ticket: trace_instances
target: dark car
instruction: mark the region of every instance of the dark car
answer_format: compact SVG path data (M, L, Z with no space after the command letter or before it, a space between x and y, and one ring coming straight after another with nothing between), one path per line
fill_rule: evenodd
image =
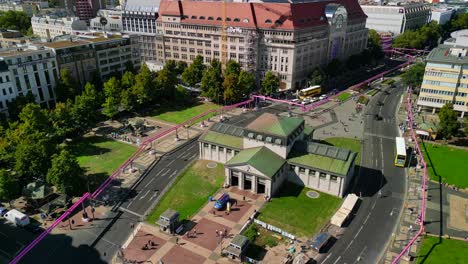
M378 106L382 106L385 104L381 101L378 101L377 104Z
M382 116L378 115L380 114L375 114L374 119L378 121L383 119Z

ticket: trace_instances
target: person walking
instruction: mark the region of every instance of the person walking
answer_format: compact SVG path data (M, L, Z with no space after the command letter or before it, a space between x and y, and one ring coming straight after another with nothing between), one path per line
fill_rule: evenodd
M179 239L180 238L176 237L176 245L178 245Z
M218 230L216 230L216 235L218 238L219 235Z

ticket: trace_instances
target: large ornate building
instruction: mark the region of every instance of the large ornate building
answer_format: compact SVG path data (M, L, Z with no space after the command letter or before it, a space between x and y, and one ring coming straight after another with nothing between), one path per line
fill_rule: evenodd
M218 123L214 125L200 137L199 144L200 158L219 162L225 164L225 183L245 190L270 196L276 194L282 184L286 180L336 196L343 197L354 175L354 166L356 154L348 150L318 143L308 140L312 130L307 126L302 118L281 117L268 113L264 113L244 127L240 127L222 123Z
M313 1L268 3L264 2L234 2L224 3L217 1L175 1L161 0L157 22L157 60L162 65L168 60L185 61L189 63L198 55L203 56L205 63L209 63L214 59L222 60L224 51L224 58L238 61L243 68L255 72L258 78L262 78L268 70L277 74L281 81L281 89L296 89L306 86L307 76L315 67L325 64L336 58L343 59L353 54L360 53L367 45L368 32L365 27L366 16L356 0ZM226 42L222 41L224 24L226 31Z

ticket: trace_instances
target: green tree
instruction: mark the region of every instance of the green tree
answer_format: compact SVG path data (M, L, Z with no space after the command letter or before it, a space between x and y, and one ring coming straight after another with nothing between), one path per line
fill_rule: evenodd
M80 85L79 84L76 80L71 74L69 70L65 68L60 71L60 77L55 88L55 91L58 102L59 101L65 102L68 99L73 99L73 98L81 93Z
M423 63L419 63L412 65L406 72L401 75L403 82L406 86L410 86L414 88L418 87L421 85L423 78L425 70L425 64Z
M131 88L135 83L135 75L130 71L126 71L123 75L121 79L121 85L123 90L126 90Z
M325 71L328 76L332 78L337 76L342 70L343 67L341 61L337 59L334 59L326 66Z
M262 88L261 90L262 94L267 95L271 95L276 93L279 89L280 82L279 78L275 74L270 71L268 71L265 75L265 76L261 84Z
M224 93L222 85L223 80L222 75L220 62L214 58L211 63L209 68L203 73L203 75L200 86L202 93L202 95L207 97L216 102L219 103Z
M438 131L438 136L439 136L443 138L449 138L457 134L460 125L457 118L457 114L455 110L453 109L453 105L448 103L447 102L440 110L438 114L439 120Z
M66 103L60 103L62 102L57 103L54 109L51 112L50 110L49 119L55 134L58 138L63 139L68 136L69 136L74 132L76 128L72 113L73 105L69 99Z
M112 119L119 111L121 93L121 89L119 80L117 78L113 77L108 80L108 81L104 83L104 90L105 100L102 106L103 108L103 114Z
M178 61L177 64L176 69L176 73L177 75L181 75L185 70L188 66L186 62L184 61Z
M369 31L368 45L367 48L372 58L378 60L384 57L384 54L382 48L380 35L375 30L371 29Z
M362 61L361 56L360 54L355 54L350 56L349 56L347 60L346 61L346 68L351 71L357 69L361 66Z
M135 68L133 62L131 60L127 60L129 61L126 61L125 66L125 72L129 72L133 73L135 72Z
M238 89L241 91L242 97L245 97L252 93L256 88L256 83L254 74L243 70L241 70L238 80Z
M181 85L177 85L176 90L176 102L186 102L190 100L190 95L188 91L183 87Z
M158 72L156 79L156 84L162 98L164 98L170 100L174 99L175 95L175 87L178 81L177 76L175 71L176 65L175 61L168 61L165 65L163 69Z
M226 69L225 67L224 75L227 76L231 74L234 74L238 76L240 74L241 68L240 64L237 61L233 60L229 60L226 64Z
M26 35L28 32L29 28L31 28L31 19L27 16L25 12L13 11L8 11L6 12L0 12L0 28L4 29L17 30L21 32L22 34Z
M48 183L53 184L61 192L71 195L78 195L82 194L84 183L83 185L84 177L84 170L80 167L76 158L71 153L66 150L62 150L59 154L55 154L52 158L51 166L47 173L46 179Z
M193 87L202 80L204 72L206 68L204 64L203 63L203 57L199 55L193 60L193 61L191 65L187 68L186 68L182 74L182 78L183 82L192 87Z
M238 81L238 75L233 72L225 76L222 86L223 86L224 93L223 95L224 99L228 104L239 101L241 99L242 95L242 91L237 87Z
M135 77L135 83L132 88L132 91L130 95L134 94L132 95L137 99L126 100L126 105L131 104L131 102L136 102L136 105L133 107L142 107L146 106L150 103L155 100L155 86L153 81L154 75L144 63L139 73Z
M75 126L75 131L79 133L84 133L96 123L99 114L97 110L101 107L102 103L101 101L101 97L95 86L90 83L86 83L84 92L80 95L75 97L75 100L70 113Z
M327 77L326 76L325 72L319 67L317 67L309 74L308 79L308 84L309 86L318 85L323 86Z
M10 207L12 207L11 202L11 200L16 198L19 196L20 192L20 186L17 179L12 175L3 170L4 169L0 170L0 200L4 200L9 202L10 203Z
M22 124L20 125L27 129L25 133L32 132L30 133L39 132L45 132L47 133L51 131L48 120L48 115L47 110L41 109L39 105L34 103L30 103L24 107L19 115L19 118Z
M468 27L468 13L457 13L457 15L448 23L450 27L450 32L456 31L462 29L467 29Z
M25 95L21 94L13 99L12 100L11 102L7 102L8 111L10 120L14 121L18 119L20 113L24 107L25 106L30 103L34 103L35 101L35 96L30 91Z

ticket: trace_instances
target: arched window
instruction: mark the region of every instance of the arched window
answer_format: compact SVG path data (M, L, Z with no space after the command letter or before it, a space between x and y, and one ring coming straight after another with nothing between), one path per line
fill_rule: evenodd
M217 20L218 21L222 21L222 18L221 17L217 17L216 21Z
M208 16L208 20L214 20L214 18L210 16L209 18Z
M265 21L266 24L271 24L272 22L272 20L268 19L266 20Z
M246 18L244 19L243 20L244 23L249 23L249 19Z
M197 19L197 16L191 16L191 19Z
M206 18L204 16L200 16L200 18L198 19L204 20Z
M240 19L239 18L235 18L234 21L235 22L240 22Z

